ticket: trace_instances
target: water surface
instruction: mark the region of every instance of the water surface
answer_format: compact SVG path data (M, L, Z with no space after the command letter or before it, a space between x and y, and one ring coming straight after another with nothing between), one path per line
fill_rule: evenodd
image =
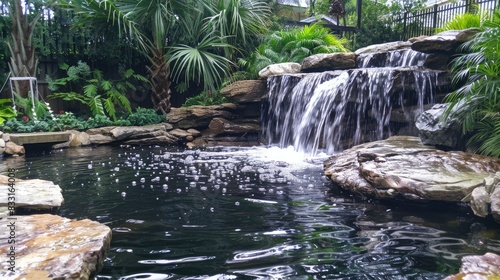
M65 217L79 219L88 218L108 225L113 231L111 250L97 279L441 279L447 275L458 271L461 257L468 254L500 253L499 226L492 221L476 218L464 208L453 205L411 205L407 203L391 204L357 197L332 185L322 174L322 158L305 158L289 149L267 148L216 148L204 150L180 150L162 147L98 147L54 151L41 155L5 159L4 164L18 169L18 177L50 180L60 185L64 192L65 202L57 214Z

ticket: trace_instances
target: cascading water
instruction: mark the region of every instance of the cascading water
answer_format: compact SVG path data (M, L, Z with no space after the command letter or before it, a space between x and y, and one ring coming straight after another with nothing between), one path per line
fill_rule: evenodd
M395 133L393 125L391 127L391 116L395 107L402 113L405 122L411 122L416 114L423 111L425 104L434 103L437 95L436 89L440 86L442 78L449 76L443 71L434 71L420 67L421 61L426 55L409 50L398 50L388 54L386 59L382 59L386 64L399 64L405 67L374 67L380 64L381 59L373 60L373 56L365 56L358 63L367 67L365 68L304 74L302 78L298 76L286 75L276 76L268 78L268 103L262 119L265 134L270 144L277 144L281 147L293 146L295 150L313 156L321 149L330 154L341 149L364 142L382 139Z

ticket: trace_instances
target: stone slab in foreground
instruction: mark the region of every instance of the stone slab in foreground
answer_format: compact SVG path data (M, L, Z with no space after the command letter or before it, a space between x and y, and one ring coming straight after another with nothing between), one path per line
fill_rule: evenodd
M0 220L0 256L1 264L0 279L10 279L14 280L29 279L37 280L46 279L89 279L101 269L106 255L109 250L112 232L110 228L97 222L86 219L79 221L48 214L25 216L13 216ZM15 272L10 271L7 257L13 250L15 254ZM8 237L15 233L15 244L8 244ZM13 221L16 228L7 226ZM11 245L15 247L12 251Z
M15 192L13 193L9 191L9 176L0 175L0 207L7 207L9 201L12 201L12 196L15 201L15 206L17 209L30 210L51 210L60 207L64 201L61 188L57 185L50 181L37 179L27 180L23 180L15 178L14 184Z
M423 145L418 137L396 136L388 139L364 144L353 147L329 158L325 163L325 173L333 182L346 189L365 195L386 199L406 199L420 201L426 201L471 202L471 207L477 215L482 217L492 214L495 219L500 222L500 159L462 152L445 152L430 146ZM482 190L473 192L475 189Z

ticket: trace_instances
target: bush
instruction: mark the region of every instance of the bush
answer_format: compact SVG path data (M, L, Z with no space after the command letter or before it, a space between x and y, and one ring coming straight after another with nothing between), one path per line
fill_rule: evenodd
M467 52L456 59L452 68L453 81L458 84L463 84L459 89L449 95L446 100L452 104L448 109L446 117L458 118L462 122L463 133L472 135L467 144L468 149L490 156L500 157L500 55L500 10L496 10L491 20L485 21L482 25L483 31L479 32L474 38L462 46L463 50ZM457 113L451 114L454 107Z

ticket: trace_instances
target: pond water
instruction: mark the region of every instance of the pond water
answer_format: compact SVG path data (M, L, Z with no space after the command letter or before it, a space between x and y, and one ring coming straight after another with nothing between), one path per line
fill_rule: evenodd
M65 203L56 214L75 219L89 218L107 225L113 230L111 250L102 269L96 279L441 279L445 276L457 272L463 255L490 252L500 253L500 227L490 220L476 218L463 207L452 205L426 205L392 204L357 197L334 186L323 176L322 167L324 157L306 158L288 149L258 147L252 148L218 148L180 151L163 147L97 147L53 151L40 155L4 159L4 163L11 168L18 168L18 178L36 178L50 180L60 185L64 191Z

